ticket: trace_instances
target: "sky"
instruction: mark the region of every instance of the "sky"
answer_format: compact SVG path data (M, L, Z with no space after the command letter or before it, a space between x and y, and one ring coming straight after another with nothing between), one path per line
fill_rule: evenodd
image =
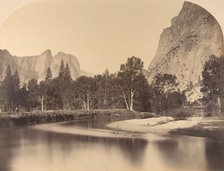
M164 28L169 27L171 19L175 16L177 16L183 5L183 0L90 0L0 0L0 49L8 49L12 55L23 56L28 56L40 54L47 49L51 49L53 55L60 51L75 55L79 61L82 69L95 74L102 73L107 68L112 72L119 70L120 64L125 63L128 57L135 56L140 57L144 62L145 68L149 68L148 67L155 54L159 42L159 38ZM207 9L212 13L224 28L224 0L191 0Z

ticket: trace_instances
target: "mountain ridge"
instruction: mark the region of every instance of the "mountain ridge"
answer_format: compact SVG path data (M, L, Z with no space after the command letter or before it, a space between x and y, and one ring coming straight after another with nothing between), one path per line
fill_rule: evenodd
M12 72L18 71L20 78L21 84L26 83L31 79L36 79L40 81L44 80L45 77L47 72L48 67L50 67L51 68L53 77L57 77L60 69L61 61L63 60L65 64L68 63L70 68L72 78L75 79L80 76L88 72L86 72L81 70L79 62L76 56L62 52L58 52L57 54L53 55L50 49L47 49L39 55L25 56L19 56L11 55L11 54L8 50L4 49L0 49L0 80L1 82L4 78L6 74L6 69L8 65L10 65L12 70Z

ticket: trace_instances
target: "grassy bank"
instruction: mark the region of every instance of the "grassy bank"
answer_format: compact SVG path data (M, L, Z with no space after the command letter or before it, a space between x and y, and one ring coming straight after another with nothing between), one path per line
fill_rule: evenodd
M140 115L140 113L121 109L107 109L103 110L99 109L101 110L77 110L67 111L63 110L57 111L48 111L40 112L42 111L26 112L6 113L0 113L0 128L8 127L21 126L37 124L58 122L76 120L94 119L107 118L120 118L118 119L127 118L133 118Z

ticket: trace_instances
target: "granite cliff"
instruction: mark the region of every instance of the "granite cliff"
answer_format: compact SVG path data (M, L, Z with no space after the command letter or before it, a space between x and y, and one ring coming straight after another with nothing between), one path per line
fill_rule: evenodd
M198 88L192 93L194 97L196 92L196 95L200 89L199 87L202 77L202 73L203 67L205 63L209 58L209 56L213 54L217 56L221 56L224 52L224 47L223 36L222 31L220 26L216 20L208 11L201 7L195 4L188 2L184 2L182 9L177 17L174 17L171 21L171 26L163 30L160 39L157 51L148 69L149 81L152 81L154 77L157 73L164 73L175 74L179 82L179 88L183 90L187 88L189 84L190 84Z
M60 52L53 56L50 50L47 50L40 54L41 55L23 57L19 57L11 55L8 50L0 50L0 81L3 80L6 74L6 69L8 65L10 65L13 73L16 69L17 70L19 74L21 83L25 83L29 81L31 79L36 79L39 81L44 80L48 67L50 67L51 68L53 77L54 77L58 76L61 60L64 60L64 64L68 63L71 71L71 75L73 79L75 79L80 76L83 75L84 71L81 71L79 63L76 57L70 54L65 54L67 53Z

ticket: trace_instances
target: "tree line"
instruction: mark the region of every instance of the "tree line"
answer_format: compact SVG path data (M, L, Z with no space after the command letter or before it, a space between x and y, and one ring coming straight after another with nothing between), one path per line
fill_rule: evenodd
M205 63L204 68L202 74L203 79L202 82L202 86L201 91L203 94L202 102L206 107L207 113L211 115L218 114L222 113L224 110L224 56L220 56L220 57L213 55L211 55L208 61Z
M68 62L65 66L63 59L61 62L60 69L57 77L53 78L50 67L47 70L46 78L40 82L34 79L29 80L27 84L21 85L20 84L19 72L12 73L10 65L7 68L6 75L0 86L0 106L1 110L6 112L11 111L55 110L94 109L123 109L152 112L160 112L182 107L185 100L185 94L177 89L178 84L176 76L169 74L157 74L150 85L143 73L143 63L141 59L133 56L133 57L128 58L126 64L121 64L119 72L111 73L107 70L102 74L97 75L93 77L81 76L74 80L72 79Z

